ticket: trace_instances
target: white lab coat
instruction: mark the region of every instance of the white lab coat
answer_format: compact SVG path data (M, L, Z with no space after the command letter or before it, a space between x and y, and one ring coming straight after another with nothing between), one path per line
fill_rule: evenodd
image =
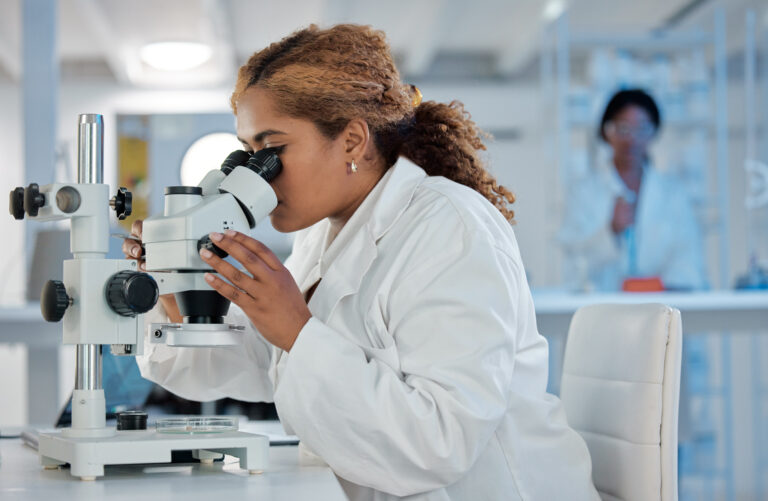
M646 165L637 199L634 230L636 260L632 271L628 239L613 233L610 226L616 199L620 196L628 198L626 186L610 163L604 163L595 168L577 174L569 181L565 201L565 212L559 237L565 252L564 266L565 280L569 285L579 288L592 287L604 291L620 290L623 279L631 275L641 277L659 276L666 287L682 289L704 289L707 285L699 226L683 183L672 175L658 171L650 165Z
M274 399L282 423L333 469L350 499L389 500L407 496L429 500L598 500L591 478L591 461L584 441L567 424L560 400L545 392L547 375L547 342L537 331L534 309L514 234L505 218L475 191L440 177L427 177L422 169L402 159L385 176L328 247L330 222L322 221L298 234L287 265L303 292L323 277L309 304L313 317L302 329L290 353L271 348L251 326L242 347L222 349L175 349L154 345L140 361L142 374L184 397L205 400L228 396L253 401ZM234 307L229 319L250 325L240 310Z

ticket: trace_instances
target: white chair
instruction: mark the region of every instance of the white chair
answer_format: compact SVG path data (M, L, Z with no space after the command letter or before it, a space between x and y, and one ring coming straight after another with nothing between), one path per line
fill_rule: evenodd
M568 332L561 388L561 396L569 424L580 433L587 443L593 466L593 479L603 501L677 501L677 433L682 341L680 311L657 303L633 305L598 305L583 307L575 313Z

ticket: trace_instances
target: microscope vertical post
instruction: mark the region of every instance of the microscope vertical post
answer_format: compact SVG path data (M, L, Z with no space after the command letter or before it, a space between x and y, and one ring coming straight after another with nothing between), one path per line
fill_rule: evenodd
M103 182L103 119L101 115L95 114L83 114L79 116L78 133L78 156L77 181L81 184ZM101 389L102 385L101 356L101 345L86 344L77 346L76 363L76 374L75 389L92 390Z
M105 409L102 385L102 356L100 344L76 344L75 388L72 405L72 433L89 433L102 434L105 424ZM81 114L78 120L78 159L77 180L78 184L103 184L103 116L98 114ZM105 259L108 248L108 227L105 219L97 218L73 218L71 232L71 249L75 259Z

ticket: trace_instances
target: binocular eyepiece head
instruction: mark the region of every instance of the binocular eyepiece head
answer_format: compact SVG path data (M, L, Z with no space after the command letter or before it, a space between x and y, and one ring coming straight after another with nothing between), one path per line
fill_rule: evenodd
M227 175L238 166L244 166L255 172L261 177L268 182L272 181L282 171L282 165L276 148L266 148L251 154L243 150L237 150L230 153L221 165L221 170Z

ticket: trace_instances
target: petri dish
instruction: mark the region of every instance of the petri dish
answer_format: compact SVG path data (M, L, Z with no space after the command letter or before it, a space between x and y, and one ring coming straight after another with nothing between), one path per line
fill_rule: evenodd
M238 419L234 417L204 416L192 416L188 417L173 417L157 419L155 424L157 433L182 434L195 434L218 433L238 430Z

